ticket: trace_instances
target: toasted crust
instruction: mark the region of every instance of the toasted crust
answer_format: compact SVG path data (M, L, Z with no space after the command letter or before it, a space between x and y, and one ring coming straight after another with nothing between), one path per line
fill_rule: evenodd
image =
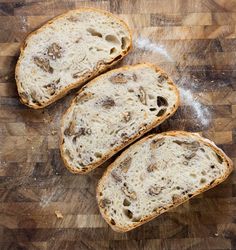
M99 166L107 160L116 153L128 145L135 141L149 131L158 125L171 116L175 113L180 103L180 99L179 92L176 85L173 82L169 76L168 78L168 82L171 82L172 89L173 89L177 97L177 101L171 113L166 113L162 116L157 118L155 122L147 127L139 133L135 135L135 136L116 148L107 153L102 159L92 164L88 165L87 166L88 171L82 171L79 169L75 168L69 164L64 156L63 149L62 150L63 138L63 130L62 128L61 131L60 149L63 161L67 169L71 172L75 174L85 174L91 171ZM162 74L166 74L163 70L156 66L152 64L148 63L141 63L143 64L139 64L130 66L123 66L122 69L129 69L135 67L141 67L144 65L146 65L154 69ZM73 105L76 101L75 97L71 104L69 109L67 110L63 116L61 126L61 128L65 127L64 126L64 117L66 116L67 112L69 112ZM87 84L86 87L91 85L96 81L101 78L102 78L107 74L103 74L94 79ZM112 72L116 72L121 70L121 68L116 69L112 70ZM83 88L79 90L78 94L80 94L83 90Z
M47 22L42 26L38 29L29 34L25 40L22 44L20 50L20 55L17 62L15 70L15 77L18 93L22 90L18 78L19 66L23 57L25 48L27 46L27 42L30 38L33 35L43 31L49 25L56 20L63 17L69 13L77 12L83 12L89 10L99 12L105 14L103 15L111 16L115 19L116 19L118 23L122 24L129 32L130 38L130 44L127 48L127 50L124 50L117 58L113 59L111 63L107 65L102 65L95 71L91 72L91 76L89 77L84 77L84 78L69 85L54 97L52 98L47 102L46 102L42 105L41 106L36 104L32 105L28 104L26 100L19 96L20 98L21 103L25 105L34 109L39 109L43 108L60 99L66 95L69 91L78 87L82 85L88 81L92 79L101 73L105 72L106 71L116 64L116 63L124 58L132 48L132 34L130 29L126 23L121 19L111 13L110 12L94 8L79 8L81 9L72 10L57 16Z
M215 180L211 185L207 185L194 194L189 198L183 198L176 201L166 208L157 210L144 218L134 226L127 227L123 227L119 224L113 225L110 222L110 218L104 214L100 206L99 207L101 214L106 221L111 227L114 231L119 232L126 232L131 230L151 220L165 212L169 211L169 209L174 208L180 205L195 196L205 191L214 187L224 181L230 174L233 170L233 163L231 159L219 148L211 141L207 139L202 137L198 134L189 132L181 131L170 131L159 134L164 136L167 135L176 136L181 135L186 135L204 143L204 144L208 146L221 156L227 164L227 171L222 177ZM99 205L100 195L99 197L100 189L104 181L113 169L116 162L121 157L127 153L124 151L107 169L99 181L96 191L96 197ZM142 139L135 143L135 145L144 143L144 142L153 137L157 134L152 134ZM130 146L133 147L134 145Z

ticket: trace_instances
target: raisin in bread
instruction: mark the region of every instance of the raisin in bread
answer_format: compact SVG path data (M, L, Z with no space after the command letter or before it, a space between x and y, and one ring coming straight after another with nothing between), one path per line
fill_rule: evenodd
M36 109L45 107L63 96L70 90L79 86L88 80L96 76L101 72L107 69L124 57L131 47L131 34L126 24L121 20L111 14L111 13L95 9L87 8L74 10L53 19L36 31L29 35L21 49L21 53L16 68L16 78L17 86L21 102L28 106Z
M118 157L108 168L99 182L97 189L97 198L101 214L104 218L115 231L123 232L128 231L149 221L173 207L176 207L192 197L206 190L215 186L225 180L233 169L232 162L214 143L194 133L183 132L179 131L173 131L160 134L150 135L131 146Z
M177 88L172 81L164 72L153 65L149 64L141 64L133 66L127 66L107 72L93 80L81 89L62 119L62 134L61 153L65 164L72 173L86 173L99 166L107 159L145 133L165 120L175 112L179 104L179 96Z

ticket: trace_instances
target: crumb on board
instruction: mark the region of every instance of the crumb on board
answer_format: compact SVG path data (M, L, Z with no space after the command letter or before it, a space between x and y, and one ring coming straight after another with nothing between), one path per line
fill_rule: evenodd
M57 134L57 131L56 130L52 130L51 133L53 135Z
M55 210L55 214L58 219L63 219L63 215L62 214L59 210Z

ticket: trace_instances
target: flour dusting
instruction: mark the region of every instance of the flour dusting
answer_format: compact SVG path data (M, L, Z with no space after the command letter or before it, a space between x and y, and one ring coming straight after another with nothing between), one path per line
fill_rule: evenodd
M158 53L162 55L167 59L172 62L174 61L167 51L165 47L163 45L155 43L152 43L149 39L145 38L138 37L135 43L135 45L137 48L152 52L154 52Z
M204 106L198 101L196 97L193 96L192 91L196 89L196 87L193 81L184 77L178 76L178 79L176 79L180 92L182 105L185 105L191 107L193 117L191 118L197 118L196 123L205 127L207 127L210 123L211 119L211 115L208 108ZM135 46L139 49L152 53L157 53L162 55L167 59L169 63L173 63L174 61L172 55L167 50L164 45L152 42L148 39L146 38L138 37L136 41L135 42ZM181 117L184 119L189 119L189 117ZM190 88L186 88L186 84L188 87Z
M56 190L53 190L51 194L45 195L41 197L41 200L39 204L42 208L46 207L50 202L51 204L51 202L53 198L56 193Z
M26 32L27 30L28 25L27 20L28 19L24 16L20 16L21 23L21 27L22 31Z
M193 97L193 96L190 89L179 88L181 97L185 104L191 106L191 107L195 114L198 120L198 122L205 126L208 126L210 122L211 116L210 118L210 113L207 107L203 107L200 102L197 101L196 97Z

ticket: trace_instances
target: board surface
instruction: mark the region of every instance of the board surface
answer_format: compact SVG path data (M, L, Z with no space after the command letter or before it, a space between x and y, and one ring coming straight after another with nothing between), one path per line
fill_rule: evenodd
M131 53L117 66L147 61L156 64L166 70L181 89L182 103L176 114L152 132L179 129L197 132L214 141L229 155L236 166L236 4L236 0L106 0L88 1L78 0L62 1L50 0L44 1L26 0L22 1L8 0L0 0L0 249L148 249L174 249L236 249L236 175L235 170L226 182L159 217L151 222L125 234L114 233L100 216L95 198L95 188L108 163L84 176L70 174L63 165L58 148L58 137L61 116L68 106L76 91L57 102L42 110L32 110L21 104L18 98L14 77L14 70L19 51L20 44L28 34L51 18L68 10L83 7L96 7L110 11L127 21L133 32L134 47Z

